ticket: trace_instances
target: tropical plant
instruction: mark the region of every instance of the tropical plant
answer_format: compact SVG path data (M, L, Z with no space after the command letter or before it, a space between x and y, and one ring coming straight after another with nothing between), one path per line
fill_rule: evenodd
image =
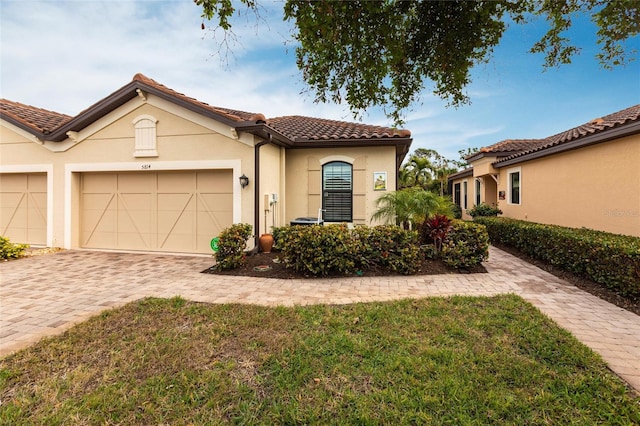
M429 217L423 222L420 235L422 244L433 244L437 252L441 250L443 241L447 237L452 225L452 221L448 216L437 214L435 216Z
M376 200L377 209L371 219L377 221L382 221L388 224L392 223L401 226L405 229L415 229L417 225L422 223L426 218L436 214L452 215L451 201L445 198L419 188L409 188L386 193Z

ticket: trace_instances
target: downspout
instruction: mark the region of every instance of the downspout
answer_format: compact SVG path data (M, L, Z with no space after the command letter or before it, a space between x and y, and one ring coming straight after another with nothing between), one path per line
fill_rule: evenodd
M259 251L259 237L260 233L259 228L260 212L259 208L260 196L260 147L272 142L272 137L271 133L267 133L267 139L262 141L255 145L254 150L254 180L255 184L254 197L254 227L255 231L254 242L255 250Z

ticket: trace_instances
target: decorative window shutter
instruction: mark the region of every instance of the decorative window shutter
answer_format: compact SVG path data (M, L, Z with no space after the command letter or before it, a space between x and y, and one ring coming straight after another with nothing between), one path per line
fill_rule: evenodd
M136 117L133 121L135 130L135 148L134 157L158 157L157 146L156 124L158 120L152 116L146 115Z

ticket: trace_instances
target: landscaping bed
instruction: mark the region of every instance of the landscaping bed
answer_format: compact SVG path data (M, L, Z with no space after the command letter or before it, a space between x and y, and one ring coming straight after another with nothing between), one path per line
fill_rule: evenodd
M290 268L286 268L283 262L280 262L280 252L274 251L270 253L260 253L247 255L245 264L235 269L229 270L218 270L213 266L201 272L204 273L226 275L245 276L269 278L291 279L302 278L316 278ZM487 273L486 269L482 265L467 269L462 270L449 267L439 260L424 260L415 275L426 275L460 273ZM377 276L400 275L381 268L372 268L360 273L352 274L347 276L364 276L368 277ZM332 278L339 278L346 277L342 274L328 275Z

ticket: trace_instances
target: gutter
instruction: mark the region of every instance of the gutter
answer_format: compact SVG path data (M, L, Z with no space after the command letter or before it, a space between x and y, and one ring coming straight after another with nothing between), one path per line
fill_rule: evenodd
M272 135L267 132L267 138L264 140L256 144L254 148L254 223L254 231L255 229L254 243L255 251L259 250L259 238L260 232L259 227L260 213L259 209L260 195L260 148L265 145L272 143Z

